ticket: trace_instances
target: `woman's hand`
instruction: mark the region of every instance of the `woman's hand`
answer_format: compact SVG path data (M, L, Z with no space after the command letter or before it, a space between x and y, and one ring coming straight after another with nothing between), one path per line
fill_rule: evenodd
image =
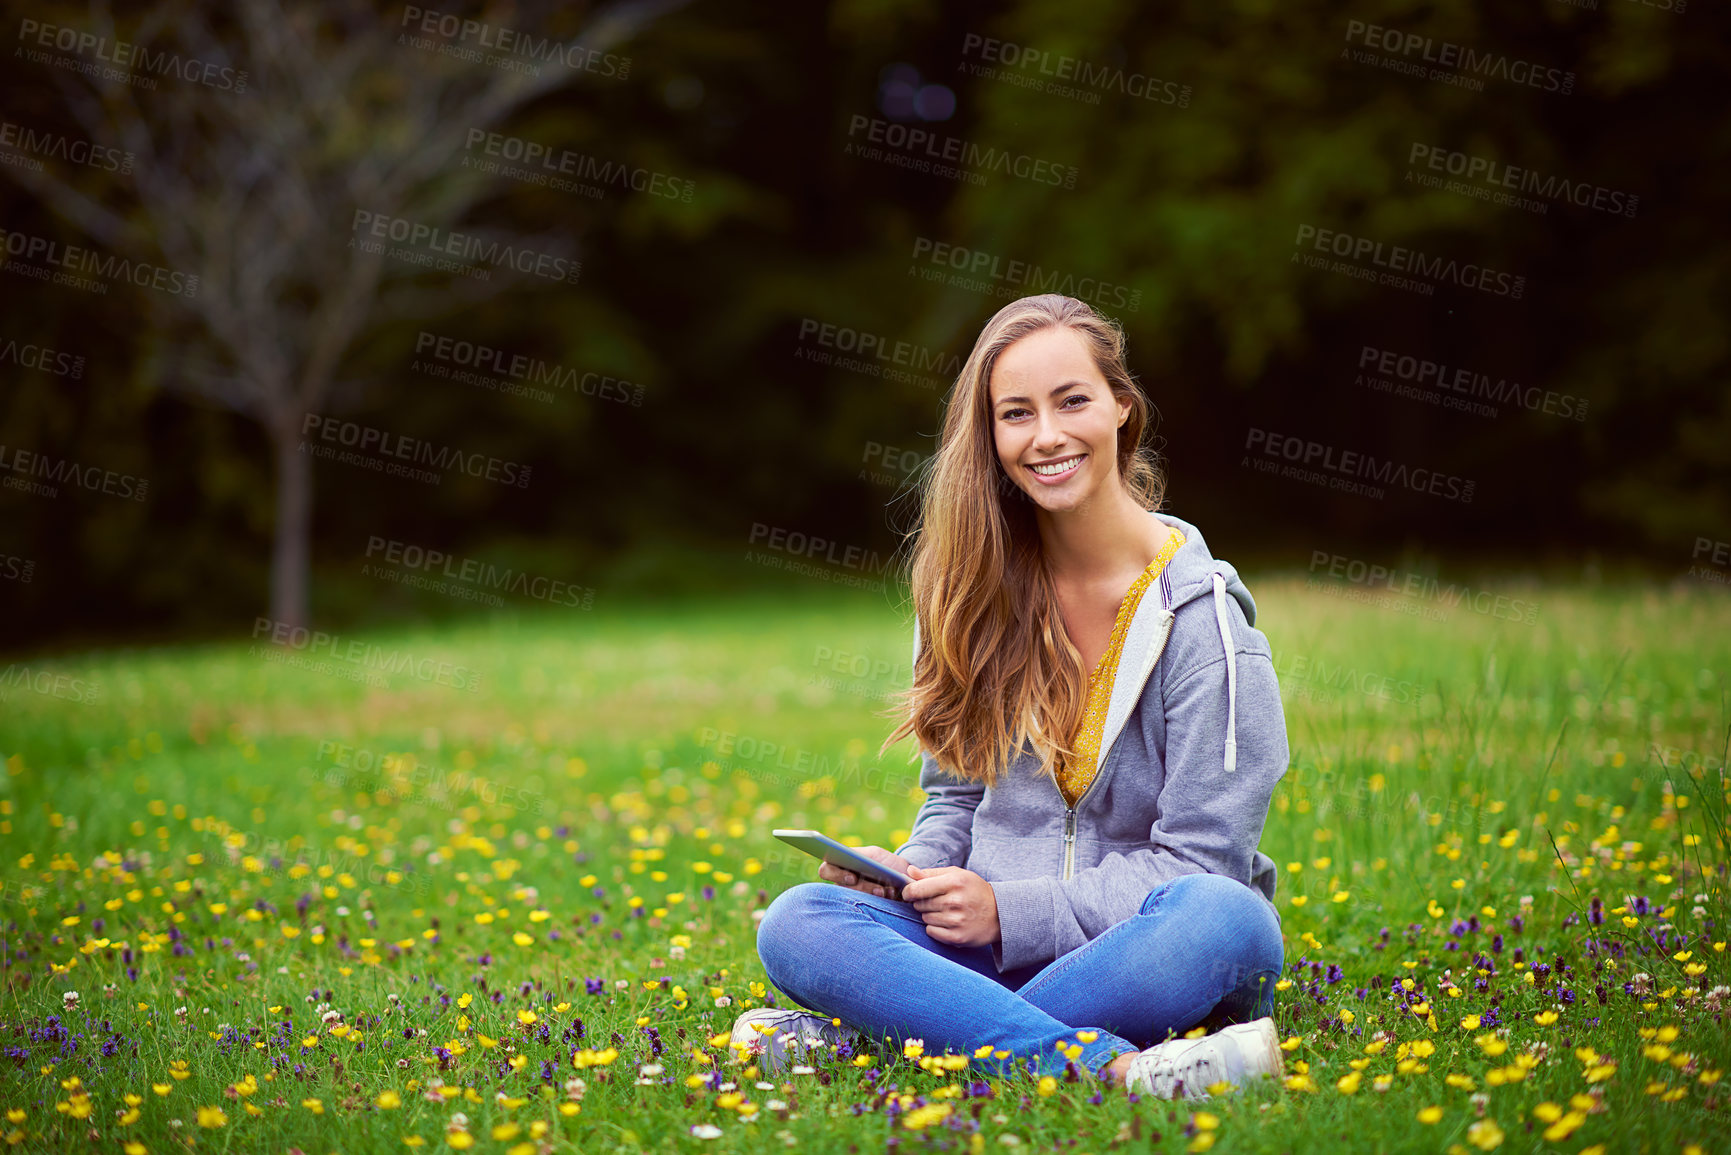
M992 945L1000 939L1000 928L995 893L990 883L977 874L960 867L944 867L927 870L912 865L905 870L915 881L902 889L902 900L911 903L922 915L929 936L946 945L969 947Z
M894 887L887 887L863 878L853 872L823 860L818 869L819 878L878 897L898 898ZM912 877L912 866L903 858L876 846L854 848L859 854Z

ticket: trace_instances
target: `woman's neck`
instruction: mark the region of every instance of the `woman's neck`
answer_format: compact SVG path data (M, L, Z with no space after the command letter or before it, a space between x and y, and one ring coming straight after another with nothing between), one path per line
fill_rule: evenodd
M1092 575L1139 572L1149 565L1174 531L1119 489L1109 497L1103 494L1081 508L1055 513L1040 509L1036 514L1048 570L1058 582L1085 582Z

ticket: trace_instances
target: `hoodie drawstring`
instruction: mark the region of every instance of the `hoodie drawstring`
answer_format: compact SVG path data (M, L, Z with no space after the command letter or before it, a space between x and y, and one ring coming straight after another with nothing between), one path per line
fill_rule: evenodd
M1234 772L1236 767L1236 744L1235 731L1237 670L1236 665L1236 649L1232 642L1227 609L1225 580L1219 572L1211 574L1213 582L1215 611L1227 662L1228 700L1228 715L1225 741L1224 770L1229 773Z

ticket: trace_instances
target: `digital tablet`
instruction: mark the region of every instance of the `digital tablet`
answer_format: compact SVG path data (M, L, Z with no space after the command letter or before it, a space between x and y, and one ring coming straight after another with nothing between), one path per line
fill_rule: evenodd
M854 872L864 879L897 890L911 884L914 880L903 873L874 861L855 850L815 830L776 828L771 833L777 838L813 856L840 868Z

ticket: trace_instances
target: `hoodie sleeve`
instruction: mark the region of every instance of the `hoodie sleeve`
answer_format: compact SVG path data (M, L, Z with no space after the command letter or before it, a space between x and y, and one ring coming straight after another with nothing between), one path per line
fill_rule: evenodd
M1211 658L1204 649L1173 671L1161 690L1165 716L1164 777L1149 834L1150 848L1108 854L1103 861L1066 879L1047 877L993 883L999 911L1001 941L992 948L999 971L1051 961L1085 944L1112 926L1138 913L1151 891L1177 876L1207 871L1251 884L1254 861L1274 787L1287 769L1288 747L1278 683L1265 637L1249 626L1233 601L1229 619L1233 644L1228 657L1217 633ZM1235 766L1228 771L1228 734L1236 730ZM1227 725L1234 711L1237 725Z
M965 865L971 848L973 815L983 796L984 786L977 782L960 782L941 769L931 755L922 750L919 784L926 797L918 811L910 837L895 853L922 869Z
M895 853L922 869L965 865L971 845L973 815L984 794L983 783L957 779L941 769L933 757L922 748L919 784L926 797L919 809L909 839ZM917 664L919 648L918 622L915 618L914 659Z

